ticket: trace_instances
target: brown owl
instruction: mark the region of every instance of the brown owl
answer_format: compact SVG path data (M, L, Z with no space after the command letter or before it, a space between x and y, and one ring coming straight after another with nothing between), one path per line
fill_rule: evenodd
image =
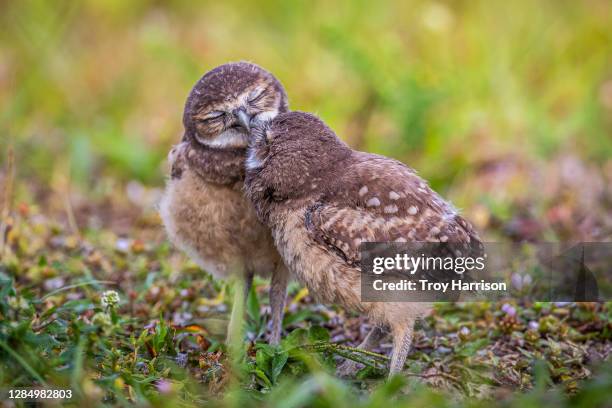
M432 190L414 171L398 161L385 157L353 150L339 139L330 128L314 115L301 112L291 112L279 115L267 124L252 129L245 184L247 195L253 202L259 217L271 228L275 243L287 266L316 298L327 303L336 303L349 309L367 313L376 325L390 327L393 340L390 374L398 373L403 367L411 343L414 321L430 309L430 304L411 302L360 302L360 245L364 242L480 242L477 234L453 207ZM368 335L362 346L369 347L382 333L377 327Z
M185 131L182 142L173 148L169 155L171 173L160 206L160 213L170 240L213 276L224 279L233 276L245 277L247 294L254 274L265 276L272 275L270 298L272 313L271 343L279 343L287 280L287 271L273 243L269 229L258 221L252 206L243 193L245 162L250 122L266 122L288 109L287 96L280 82L267 71L251 63L239 62L222 65L206 73L195 85L189 95L185 106L183 120ZM232 313L230 323L241 318Z

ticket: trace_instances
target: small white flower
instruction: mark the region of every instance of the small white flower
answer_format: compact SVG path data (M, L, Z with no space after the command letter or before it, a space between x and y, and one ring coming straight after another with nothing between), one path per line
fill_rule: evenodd
M119 299L119 295L116 291L112 290L108 290L103 293L101 297L101 304L105 307L112 307L116 306L119 302L120 298Z
M123 238L118 238L115 245L116 250L120 252L125 253L129 252L132 242L131 240Z
M528 325L529 329L534 330L538 330L539 328L539 323L536 321L530 321Z

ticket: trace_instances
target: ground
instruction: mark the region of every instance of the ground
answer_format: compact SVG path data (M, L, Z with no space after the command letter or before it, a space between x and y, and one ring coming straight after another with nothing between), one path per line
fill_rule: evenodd
M242 344L244 360L230 360L223 343L233 290L230 284L213 280L168 243L153 204L160 192L134 183L108 197L55 211L51 201L44 205L17 201L3 219L3 254L0 266L0 381L4 389L36 384L73 389L76 401L102 401L121 405L130 401L158 405L173 401L195 406L204 401L233 405L240 401L287 406L329 406L341 395L345 405L363 404L377 406L381 393L412 406L416 401L466 403L522 405L525 399L556 399L561 404L580 404L581 398L606 398L609 392L601 385L612 386L612 367L608 361L612 345L612 303L547 303L518 300L456 304L442 302L419 324L404 376L386 384L384 367L391 344L385 340L373 354L354 350L369 328L367 320L334 307L318 305L296 281L290 287L281 346L271 347L264 342L269 314L266 281L257 280L247 304L247 341ZM539 227L533 219L513 217L502 226L488 218L483 226L487 233L513 240L521 233L533 234ZM339 380L335 375L335 367L344 357L365 363L355 379ZM487 175L474 184L488 183Z

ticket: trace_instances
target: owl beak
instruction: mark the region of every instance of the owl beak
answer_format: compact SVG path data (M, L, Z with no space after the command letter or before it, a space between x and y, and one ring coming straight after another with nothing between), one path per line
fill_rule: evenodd
M247 113L244 108L241 108L234 110L233 114L234 116L237 120L239 124L249 132L250 130L250 122L251 118Z

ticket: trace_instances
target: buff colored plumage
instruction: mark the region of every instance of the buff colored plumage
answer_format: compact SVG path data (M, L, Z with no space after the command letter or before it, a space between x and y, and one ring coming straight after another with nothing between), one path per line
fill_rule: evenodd
M345 144L316 116L299 111L278 115L274 120L254 130L250 144L245 188L262 221L270 227L277 247L287 266L315 297L326 303L335 303L366 314L378 325L390 327L393 339L390 375L402 369L411 343L414 321L430 309L429 303L401 302L360 302L360 244L364 242L461 242L479 241L478 235L453 207L428 187L427 183L403 163L385 157L352 150ZM365 340L363 346L368 347L381 336L381 331L377 327Z
M259 222L251 205L243 195L244 169L250 122L266 122L287 108L287 97L281 84L268 72L253 64L241 62L222 65L205 74L195 85L186 102L183 120L185 132L182 142L173 148L169 155L171 173L160 207L160 213L170 239L176 246L184 251L204 269L218 278L238 277L245 280L247 294L254 274L265 276L273 275L270 299L272 315L271 343L279 343L287 280L287 271L273 244L269 229ZM230 322L243 318L233 313Z

